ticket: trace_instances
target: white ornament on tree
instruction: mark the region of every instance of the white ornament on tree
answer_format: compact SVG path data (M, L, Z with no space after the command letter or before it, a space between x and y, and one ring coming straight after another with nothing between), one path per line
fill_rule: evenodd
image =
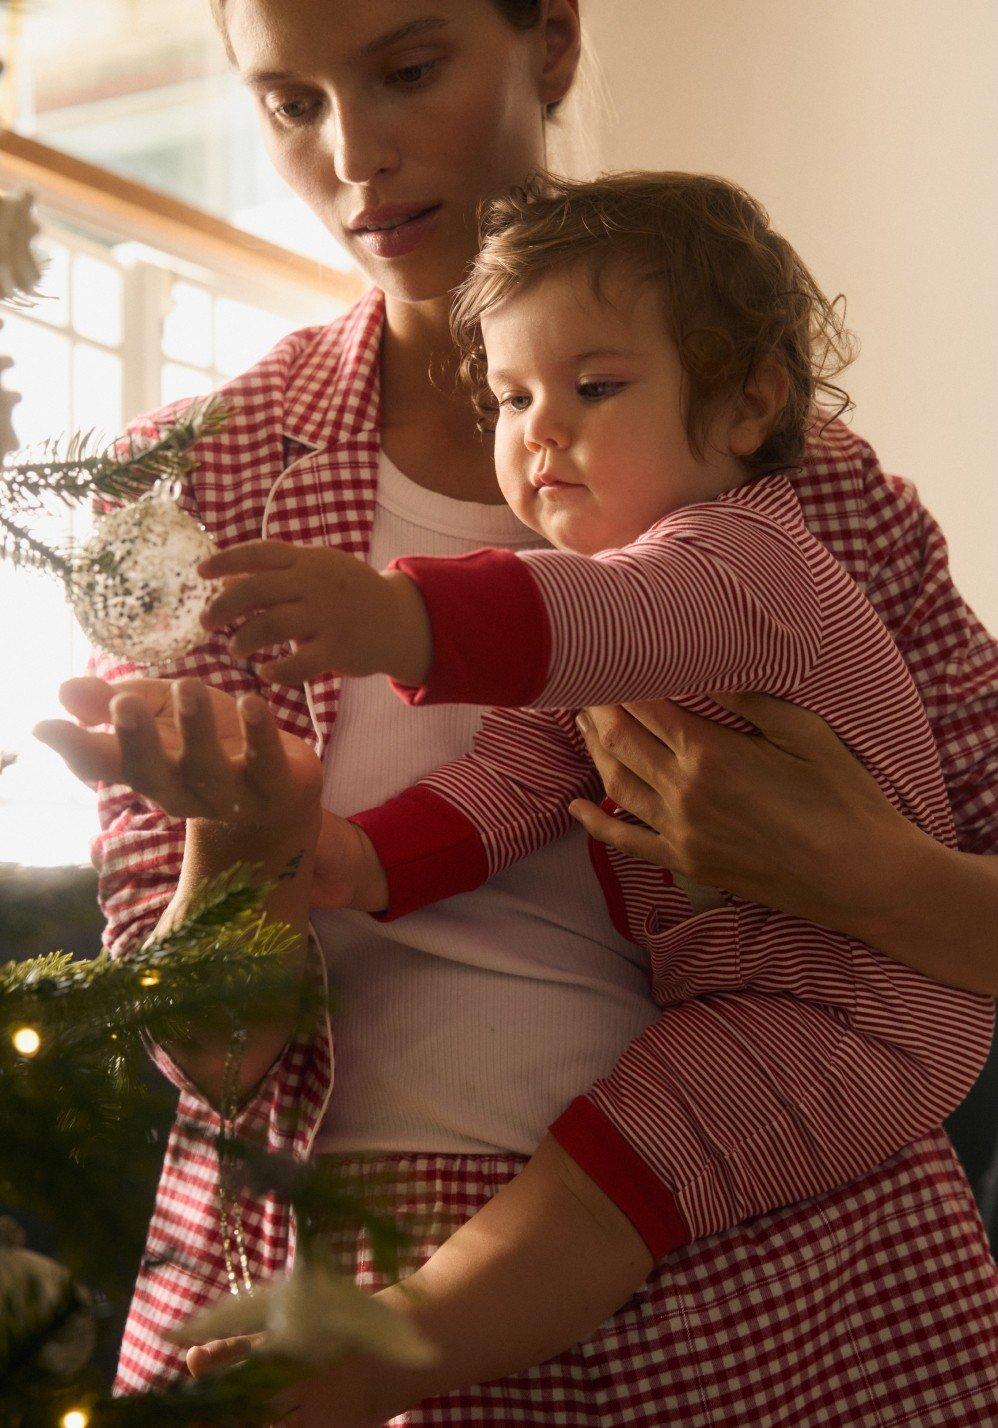
M421 1368L435 1361L436 1349L413 1325L325 1263L321 1253L298 1256L291 1273L245 1293L225 1296L167 1334L182 1348L232 1336L259 1335L255 1353L285 1357L311 1365L322 1365L349 1351L361 1351L405 1367Z
M139 499L101 516L93 536L74 554L68 588L75 615L91 641L105 650L141 664L157 664L180 658L208 638L199 617L222 583L202 579L195 567L217 549L206 530L178 504L176 483L160 482Z
M47 1257L24 1248L24 1235L18 1223L9 1217L0 1217L0 1370L7 1371L10 1350L25 1342L38 1340L33 1360L44 1372L66 1380L72 1377L90 1360L96 1341L95 1322L89 1296L81 1286L75 1284L67 1268Z
M11 302L32 293L41 277L41 266L32 248L32 241L39 230L31 211L33 199L30 195L11 196L0 194L0 302ZM12 409L19 399L19 393L4 389L0 384L0 457L15 449L18 444L11 420ZM0 356L0 377L13 364L10 357Z
M41 277L42 268L32 248L32 242L40 230L32 214L33 197L29 194L14 195L0 195L0 300L9 301L20 295L32 294Z

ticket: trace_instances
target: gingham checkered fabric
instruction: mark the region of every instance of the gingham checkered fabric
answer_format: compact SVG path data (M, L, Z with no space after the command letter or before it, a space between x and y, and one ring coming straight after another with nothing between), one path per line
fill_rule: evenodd
M291 333L258 365L221 389L231 417L224 430L201 445L186 501L221 546L261 536L336 545L363 556L370 536L378 457L378 359L384 300L375 291L333 325ZM883 475L869 447L838 423L811 446L807 468L796 488L808 523L865 589L901 648L922 695L937 737L961 845L983 851L993 838L994 646L951 585L942 537L909 485ZM118 1386L124 1393L169 1381L183 1371L178 1355L161 1338L163 1328L226 1290L216 1206L217 1167L212 1146L195 1131L215 1121L176 1067L161 1056L158 1062L183 1090L123 1346ZM104 945L124 957L151 929L175 889L183 851L183 826L123 787L103 787L98 795L101 830L92 848L107 925ZM289 1047L244 1113L248 1125L261 1126L268 1141L307 1156L331 1086L331 1051L325 1031L310 1044ZM90 670L114 681L148 674L192 674L234 692L257 687L256 667L269 651L246 661L232 661L218 636L181 661L149 671L97 652ZM284 730L312 740L320 751L335 716L339 683L329 676L310 685L314 723L303 690L263 687ZM265 1277L289 1263L294 1234L282 1204L243 1197L252 1272ZM134 432L153 431L176 410L176 405L134 424ZM953 1254L944 1234L928 1257ZM970 1323L977 1311L969 1298L960 1309Z
M425 1403L391 1420L395 1428L489 1424L570 1425L574 1428L618 1428L627 1423L686 1428L933 1428L937 1425L988 1425L998 1421L998 1274L986 1248L973 1201L941 1131L845 1188L676 1251L660 1264L640 1291L586 1343L526 1372ZM517 1158L396 1157L347 1164L360 1186L379 1182L388 1209L412 1221L414 1237L408 1270L422 1261L521 1168ZM368 1289L381 1288L366 1241L340 1246L340 1265Z

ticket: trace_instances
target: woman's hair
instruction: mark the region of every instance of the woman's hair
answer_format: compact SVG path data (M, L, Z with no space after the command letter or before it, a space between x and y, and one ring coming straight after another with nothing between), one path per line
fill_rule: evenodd
M772 229L765 209L742 189L716 176L635 172L580 182L544 174L484 207L480 220L481 250L455 298L450 319L461 358L461 378L474 399L482 427L494 426L498 405L487 384L487 361L481 334L481 315L514 293L560 269L583 266L598 297L603 297L605 276L631 277L656 289L666 330L676 345L685 379L685 425L692 452L702 457L711 419L725 401L741 391L763 358L778 361L790 381L787 402L766 441L744 464L756 475L798 465L802 461L809 424L818 413L833 421L850 407L849 397L832 381L855 357L855 341L844 325L844 299L828 300L789 243Z
M541 12L541 0L488 0L512 26L517 28L530 29L538 22ZM225 0L208 0L210 10L214 21L221 35L230 60L235 60L228 39L224 16Z

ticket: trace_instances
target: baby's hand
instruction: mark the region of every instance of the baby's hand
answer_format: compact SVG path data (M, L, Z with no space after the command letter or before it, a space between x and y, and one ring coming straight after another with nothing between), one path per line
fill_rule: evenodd
M361 676L384 672L404 684L420 685L428 672L433 652L429 620L415 584L399 572L378 573L359 559L334 548L295 545L277 541L256 541L232 546L209 557L197 567L203 578L224 578L226 587L209 605L201 617L206 630L217 630L242 619L228 646L234 656L243 657L272 644L292 641L295 653L261 666L260 676L269 682L299 684L323 672Z

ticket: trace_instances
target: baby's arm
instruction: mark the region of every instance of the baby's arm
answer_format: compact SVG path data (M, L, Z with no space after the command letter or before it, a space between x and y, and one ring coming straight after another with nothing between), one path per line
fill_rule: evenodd
M393 564L419 587L432 632L433 661L417 688L396 679L397 692L412 704L462 702L541 708L570 708L729 690L753 689L786 696L798 689L817 661L822 635L821 590L809 557L810 538L801 526L800 539L773 518L751 509L719 503L678 512L631 546L595 557L547 550L517 554L487 549L456 558L408 557Z
M267 680L296 684L323 673L390 675L409 703L452 703L561 709L723 689L757 689L786 696L799 686L816 659L821 637L820 597L806 551L806 531L800 540L773 517L742 505L715 503L678 512L632 546L594 558L555 551L483 550L456 557L409 557L380 573L343 551L261 542L229 547L198 567L207 577L236 577L208 608L203 621L213 631L243 619L228 648L237 657L285 640L294 642L293 653L260 669Z
M448 897L477 888L501 870L564 834L572 824L566 808L573 798L597 795L599 781L570 713L489 710L469 754L438 769L384 804L358 813L345 820L326 814L317 860L314 899L316 906L353 908L378 914L389 920Z

